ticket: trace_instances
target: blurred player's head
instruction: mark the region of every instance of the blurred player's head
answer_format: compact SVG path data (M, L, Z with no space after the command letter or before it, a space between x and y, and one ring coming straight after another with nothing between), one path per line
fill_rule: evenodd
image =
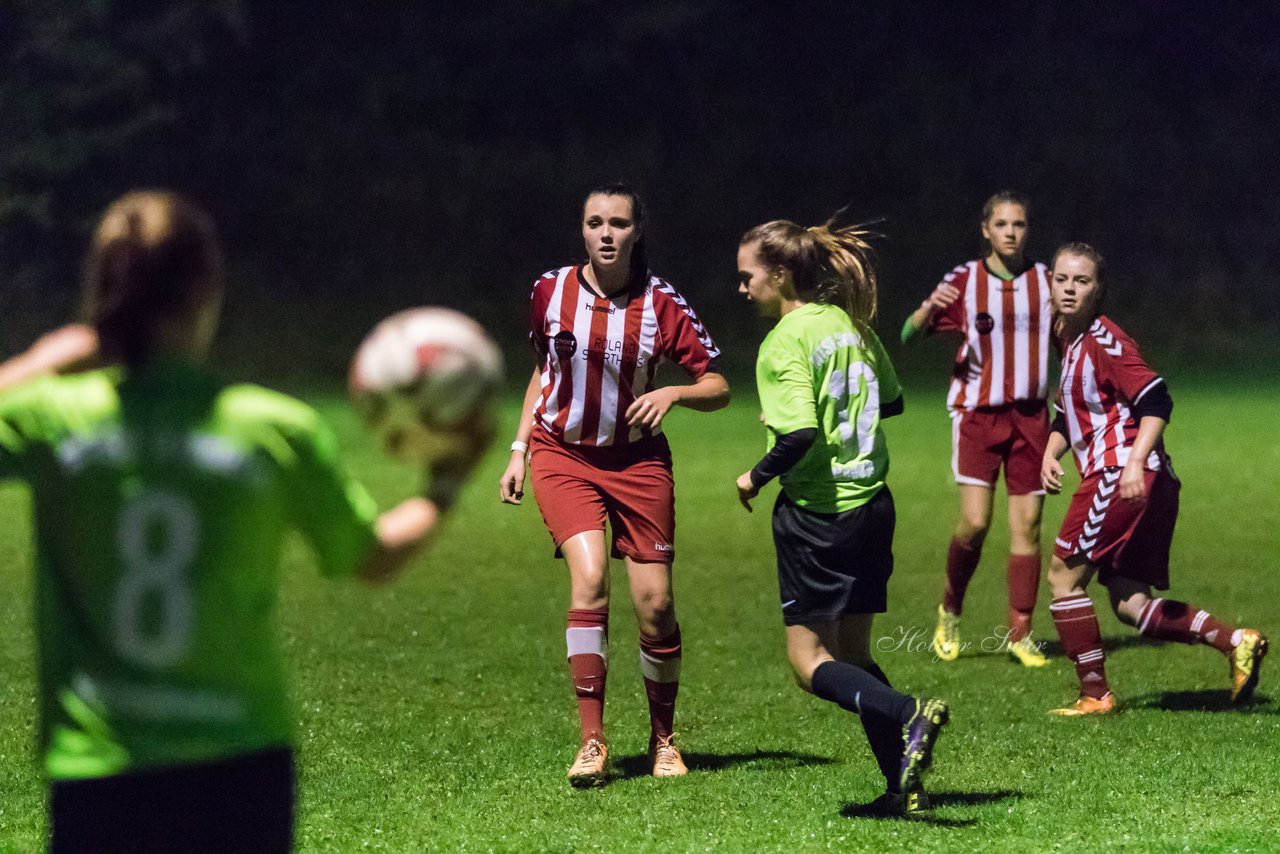
M1024 255L1030 208L1028 200L1014 191L1006 190L992 195L983 205L981 227L982 235L988 246L988 251L996 254L1007 264L1020 265Z
M615 270L627 270L632 284L646 280L649 272L644 237L644 205L637 193L625 183L612 183L595 188L588 193L583 203L582 220L583 237L591 264L597 271L607 274Z
M164 350L200 357L207 351L217 322L224 284L222 255L213 222L205 212L173 192L137 191L126 194L109 207L96 228L86 262L83 283L83 309L86 321L97 330L104 359L135 365Z
M740 291L759 304L765 314L777 315L771 308L774 290L779 309L782 299L838 304L858 323L867 323L874 317L877 303L877 281L869 239L873 234L861 225L836 225L842 210L821 225L805 228L786 220L775 220L749 229L740 240L739 259Z
M1104 291L1102 275L1104 264L1103 256L1091 245L1079 241L1062 245L1054 255L1050 276L1052 297L1055 314L1061 323L1077 328L1091 321L1101 313Z

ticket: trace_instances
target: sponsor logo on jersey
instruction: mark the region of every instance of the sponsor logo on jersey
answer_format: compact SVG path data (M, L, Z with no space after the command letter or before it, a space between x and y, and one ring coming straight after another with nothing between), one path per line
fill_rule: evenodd
M991 315L985 312L980 312L975 319L975 327L980 335L988 335L994 330L994 320Z
M624 359L634 359L638 370L646 364L646 355L640 350L639 343L634 341L625 342L620 339L612 339L606 336L597 336L592 339L590 347L583 352L582 358L585 362L592 360L617 365L621 365Z
M553 346L556 353L561 359L567 359L572 357L577 350L578 345L575 337L571 331L563 330L554 335Z
M605 313L612 315L615 313L615 307L611 305L602 305L594 304L587 309L592 312Z

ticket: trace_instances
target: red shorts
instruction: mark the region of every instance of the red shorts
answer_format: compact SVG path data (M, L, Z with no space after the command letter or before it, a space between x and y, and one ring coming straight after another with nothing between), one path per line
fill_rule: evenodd
M1169 587L1168 575L1170 548L1178 510L1180 483L1171 470L1145 471L1148 495L1145 501L1133 502L1122 499L1119 493L1120 468L1112 467L1093 474L1084 480L1075 493L1055 543L1054 555L1063 560L1081 554L1100 569L1102 583L1112 574L1140 581L1162 590Z
M574 535L587 531L604 530L607 517L612 534L611 554L614 558L627 557L643 563L671 563L674 558L674 489L671 453L665 436L660 435L622 447L588 447L561 443L536 426L531 441L532 484L544 522L557 548Z
M1002 463L1005 470L1006 490L1009 495L1044 494L1040 479L1041 465L1049 434L1049 426L1046 402L1037 400L971 410L954 410L951 414L953 422L953 448L952 467L957 483L994 488Z

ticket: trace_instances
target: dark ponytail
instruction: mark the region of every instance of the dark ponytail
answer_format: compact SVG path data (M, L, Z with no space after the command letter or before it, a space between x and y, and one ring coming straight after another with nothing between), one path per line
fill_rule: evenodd
M213 222L205 212L176 194L162 191L134 191L112 203L97 226L85 265L82 294L84 320L96 329L104 359L132 366L145 361L153 353L157 331L163 322L178 319L222 288L222 256Z

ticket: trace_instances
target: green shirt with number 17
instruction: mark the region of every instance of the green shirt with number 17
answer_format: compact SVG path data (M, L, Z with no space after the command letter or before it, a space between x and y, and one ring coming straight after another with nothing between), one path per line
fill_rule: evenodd
M19 478L30 484L36 532L36 625L39 661L40 739L49 779L97 778L140 768L208 761L293 742L293 715L288 703L275 617L281 548L286 529L296 528L309 540L325 575L349 575L373 549L375 508L369 495L344 474L337 461L336 439L312 409L291 398L250 385L224 385L199 368L174 362L151 365L129 373L104 371L38 380L0 396L0 478Z
M855 327L847 313L834 305L806 303L784 315L759 347L756 371L758 391L768 432L767 445L771 449L777 436L814 427L819 433L806 455L780 478L782 489L795 504L816 513L836 513L858 507L870 500L884 484L890 461L881 423L880 406L901 397L902 389L882 343L871 329Z

